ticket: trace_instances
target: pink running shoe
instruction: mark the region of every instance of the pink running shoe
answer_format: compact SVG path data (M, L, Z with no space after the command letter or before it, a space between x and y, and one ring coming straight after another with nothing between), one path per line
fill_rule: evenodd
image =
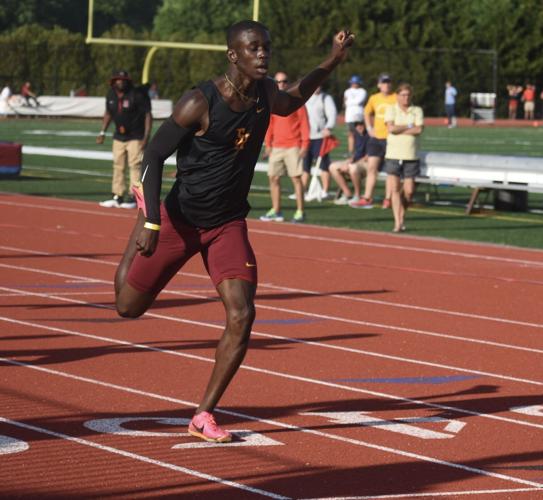
M134 184L131 189L134 196L135 201L136 199L137 208L142 210L144 214L145 217L146 215L146 210L144 197L143 192L143 185L140 183L136 184Z
M391 200L387 198L385 198L382 203L382 209L387 209L391 208Z
M373 207L373 200L362 197L358 200L354 200L349 202L349 206L352 208L372 209Z
M222 429L217 425L213 416L211 413L204 411L193 417L188 427L188 432L194 436L209 442L215 442L224 443L232 441L232 436L229 432Z

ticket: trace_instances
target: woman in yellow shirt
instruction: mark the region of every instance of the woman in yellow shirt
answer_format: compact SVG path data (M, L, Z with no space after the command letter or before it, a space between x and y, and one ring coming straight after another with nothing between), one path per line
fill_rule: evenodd
M384 120L389 134L387 140L385 159L385 170L387 174L387 188L391 195L392 210L394 217L394 232L401 232L405 231L404 217L408 207L412 200L416 188L415 179L420 172L420 168L418 156L418 136L423 132L423 112L421 107L411 105L413 89L409 83L402 83L397 90L397 103L388 107L385 113Z

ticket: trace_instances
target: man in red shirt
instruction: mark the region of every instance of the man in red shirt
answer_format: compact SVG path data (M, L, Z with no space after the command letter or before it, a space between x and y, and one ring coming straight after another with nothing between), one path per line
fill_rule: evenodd
M303 106L288 116L271 115L268 129L265 138L265 156L269 156L269 166L268 171L272 208L264 215L260 217L261 220L282 222L284 218L281 212L281 195L280 176L287 174L291 179L295 192L297 209L292 219L295 224L305 221L304 208L304 191L301 178L303 171L302 158L306 155L309 145L309 123L305 106ZM286 90L288 86L288 76L283 72L278 72L275 77L279 90Z
M37 99L36 95L32 89L31 83L28 81L22 85L21 90L21 95L25 100L26 105L30 107L32 106L30 102L30 99L34 101L36 107L37 107L41 106Z
M527 83L524 91L522 95L522 100L524 103L524 118L527 120L534 120L535 100L535 87L533 84Z

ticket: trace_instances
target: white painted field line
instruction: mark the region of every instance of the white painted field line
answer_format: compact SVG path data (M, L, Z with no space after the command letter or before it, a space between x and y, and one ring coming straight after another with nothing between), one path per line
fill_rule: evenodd
M414 404L422 407L439 409L461 414L480 417L507 423L542 429L543 425L523 420L491 414L482 413L437 403L433 403L375 391L295 375L251 366L243 363L241 369L279 378L337 389L401 402ZM103 341L109 343L126 346L210 363L215 363L214 358L208 358L203 356L154 347L146 344L138 344L127 341L60 328L0 316L0 321L27 326L50 331ZM220 326L193 321L185 321L188 323L222 330ZM110 309L108 306L98 305L99 308ZM160 316L147 313L153 317ZM69 301L79 303L81 301Z
M461 252L427 248L427 239L421 241L421 246L400 245L396 243L381 243L313 235L306 235L284 231L263 230L251 226L250 233L284 237L293 239L306 240L357 246L380 248L390 250L396 250L458 257L477 260L501 262L529 267L543 268L543 260L535 260L519 259L475 253ZM23 202L17 202L13 200L0 200L0 204L40 209L55 210L61 212L71 212L107 216L129 218L134 219L134 214L122 214L117 210L102 211L98 208L85 210L58 205L52 205ZM541 253L531 249L514 249L520 251L532 252L536 254ZM454 245L455 242L451 242L439 240L439 242ZM485 245L494 248L500 248L496 245ZM485 248L484 243L476 246ZM348 233L349 230L339 229ZM284 229L290 229L286 224Z
M543 483L534 482L499 473L491 472L482 469L435 458L394 448L378 445L364 441L350 438L303 427L296 426L275 420L259 418L251 415L224 409L216 409L217 412L269 425L275 427L292 430L346 443L377 450L388 453L458 469L474 474L490 477L516 483L539 488L543 488ZM193 407L198 407L196 403L163 396L158 394L97 380L43 367L21 362L7 358L0 357L0 362L6 363L76 380L122 391Z
M10 419L0 416L0 422L36 432L81 445L97 449L111 454L118 455L134 460L157 466L163 468L223 485L275 499L289 499L287 497L232 481L212 475L152 458L94 442L89 440L71 436L44 428ZM19 364L19 366L29 366L24 364ZM49 371L49 373L54 373L54 371ZM5 360L1 357L0 360Z
M297 343L315 346L324 348L365 355L367 356L442 369L452 370L458 372L481 375L499 379L535 385L543 386L543 381L522 378L490 372L437 363L398 356L384 354L376 352L336 345L327 343L269 334L252 330L251 335L259 336ZM88 306L112 309L112 307L107 307L99 304L67 298L52 294L25 291L21 291L22 295L33 295L55 300L61 300ZM214 328L223 330L223 326L205 322L196 321L164 315L156 313L146 312L146 316ZM300 315L306 315L323 319L336 319L363 325L371 325L371 323L361 322L354 320L349 320L313 313L305 313L289 309L274 307L274 311L293 312ZM0 268L4 267L31 272L41 273L42 270L24 267L0 264ZM171 291L169 293L195 298L209 299L207 296ZM76 276L48 271L42 271L46 274L73 278ZM15 288L0 287L0 289L9 292L17 292ZM382 325L383 329L399 329L399 328ZM528 348L521 348L537 354L539 351ZM94 280L106 283L110 282L103 280Z
M513 489L503 489L481 490L452 491L446 492L409 493L399 494L392 494L361 496L324 497L320 497L300 499L301 500L366 500L393 499L416 498L431 498L453 496L456 498L463 496L480 495L493 495L501 493L515 493L541 491L541 488L517 488Z

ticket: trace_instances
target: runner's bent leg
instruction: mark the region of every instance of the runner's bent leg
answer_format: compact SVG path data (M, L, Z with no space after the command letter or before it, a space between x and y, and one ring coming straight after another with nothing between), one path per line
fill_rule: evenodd
M116 307L117 311L120 316L133 318L141 316L152 304L157 294L147 292L142 292L129 285L126 280L129 268L137 253L136 242L138 236L142 229L145 222L145 217L142 210L138 210L137 220L120 263L117 269L114 282L116 299Z
M204 411L212 412L235 374L244 358L248 345L252 325L255 317L254 298L256 290L256 285L243 279L225 279L216 287L225 307L226 317L226 327L217 347L215 355L215 364L203 398L196 412L197 413Z

